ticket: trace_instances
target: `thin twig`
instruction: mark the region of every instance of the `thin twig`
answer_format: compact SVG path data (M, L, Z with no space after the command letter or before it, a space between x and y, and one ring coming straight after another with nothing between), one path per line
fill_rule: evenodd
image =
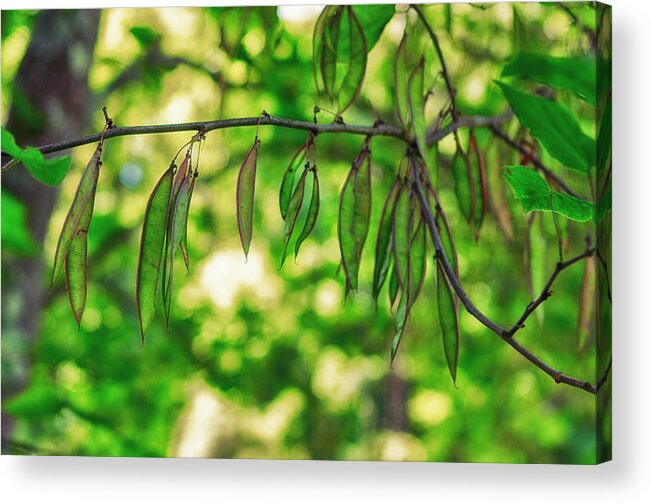
M456 100L456 90L454 89L440 45L438 37L431 27L424 14L421 7L415 3L410 6L412 7L418 15L426 29L434 45L441 67L441 72L445 82L448 93L450 97L451 107L451 112L453 119L457 119L460 115Z
M505 328L495 322L483 313L472 303L454 272L446 255L436 225L433 214L429 206L420 178L418 163L412 156L410 158L412 177L417 195L438 257L446 275L458 297L468 312L534 365L554 379L556 383L561 383L584 390L592 394L596 394L597 388L589 382L569 376L555 369L547 364L514 339ZM574 258L569 261L576 262L579 258Z
M545 301L552 295L551 287L560 273L565 269L577 262L591 256L595 253L595 247L590 247L583 252L563 262L558 262L555 267L554 270L539 295L535 300L528 304L523 313L514 325L508 330L506 335L509 337L513 337L516 332L524 327L524 323L531 314Z

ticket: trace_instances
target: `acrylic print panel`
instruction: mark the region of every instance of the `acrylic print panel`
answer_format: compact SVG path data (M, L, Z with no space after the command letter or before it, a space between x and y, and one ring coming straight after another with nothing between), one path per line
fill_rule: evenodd
M594 464L611 458L611 9L601 3L568 2L339 6L2 11L2 391L2 453L50 455L432 461Z

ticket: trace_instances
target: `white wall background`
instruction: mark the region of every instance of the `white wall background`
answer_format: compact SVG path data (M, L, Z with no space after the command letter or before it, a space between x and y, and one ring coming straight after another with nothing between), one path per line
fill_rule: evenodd
M448 500L457 504L469 502L496 503L628 503L651 502L651 413L648 381L651 362L650 299L651 233L651 106L651 3L646 0L612 0L614 27L614 178L614 263L613 274L615 305L614 350L614 462L597 467L537 466L397 463L359 463L128 459L52 457L0 457L0 497L5 502L59 501L104 503L127 502L261 502L335 503L340 502L432 502ZM102 1L3 0L1 8L103 7L220 4L215 0ZM250 0L248 4L278 4L278 0ZM281 0L285 4L324 3L319 1ZM227 6L248 3L241 0L227 0Z

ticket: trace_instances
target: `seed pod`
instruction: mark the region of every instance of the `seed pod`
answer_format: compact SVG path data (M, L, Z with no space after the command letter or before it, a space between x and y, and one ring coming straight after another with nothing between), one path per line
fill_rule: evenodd
M163 251L166 239L168 207L171 194L174 171L174 167L170 166L158 181L149 198L144 217L141 237L136 284L136 297L141 330L142 343L144 346L144 337L150 326L155 312L155 303L158 286L158 280L161 267Z
M458 315L455 296L442 268L439 260L437 260L437 299L439 318L439 322L441 330L444 352L449 369L453 382L456 382L459 354L460 336L459 332Z
M469 181L472 195L471 199L472 203L472 222L475 232L475 239L479 240L479 235L486 211L486 179L484 162L484 158L479 148L474 134L471 134L468 154L470 170L469 173Z
M260 143L257 136L253 145L247 153L241 166L238 176L236 193L237 207L237 215L238 229L245 257L248 257L249 248L252 236L253 220L253 213L257 157Z
M452 167L452 172L455 183L455 193L460 210L467 222L472 223L473 211L472 192L469 178L470 168L465 155L459 148L453 158Z
M385 281L391 260L393 217L397 195L401 186L398 177L393 183L390 189L384 204L378 227L378 232L375 251L375 264L373 282L373 297L376 303L380 291Z
M311 199L303 229L296 242L295 249L295 259L297 258L300 247L303 242L311 233L315 227L319 212L320 206L320 190L319 186L318 173L315 166L311 171L313 175L313 181Z
M410 298L409 310L416 301L422 289L425 280L427 260L427 231L424 219L419 211L415 217L414 228L410 246L411 254L410 274L411 276L412 292Z
M353 162L352 167L348 175L341 192L339 206L338 234L343 266L346 278L346 295L352 290L357 290L358 284L358 275L362 252L369 228L371 205L370 152L367 139Z
M173 283L174 259L181 243L189 211L190 195L190 189L194 176L191 172L186 174L184 181L182 182L177 195L171 220L168 225L168 232L169 240L168 244L169 254L169 272L166 296L165 311L168 327L171 310L171 302L173 290Z
M78 185L72 204L65 219L59 238L56 249L50 288L51 289L60 271L64 268L64 264L69 252L69 248L79 228L86 207L94 196L94 189L96 186L101 165L102 143L99 144L86 167Z
M285 221L284 232L284 248L280 266L281 268L284 263L287 256L288 247L295 225L299 213L301 209L304 196L305 185L305 181L308 171L307 167L303 172L289 202L287 217Z
M279 205L282 219L286 220L289 204L293 191L296 171L303 165L306 157L306 150L305 145L302 145L295 153L284 173L279 192Z
M188 246L187 239L187 235L188 221L189 211L186 215L186 217L181 239L180 248L188 275L190 270L190 262ZM192 178L189 190L188 205L190 204L192 197L194 189L195 181L199 173L195 172Z
M87 275L88 265L88 232L92 218L97 181L96 179L92 189L91 197L85 208L77 230L70 244L68 254L65 260L65 269L66 283L70 304L77 323L80 325L86 302L87 296L87 287L88 279Z

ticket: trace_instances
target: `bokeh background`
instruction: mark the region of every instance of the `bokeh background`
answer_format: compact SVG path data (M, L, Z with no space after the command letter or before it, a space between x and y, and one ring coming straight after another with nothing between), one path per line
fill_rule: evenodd
M203 148L189 222L190 275L178 275L169 332L160 309L142 349L134 295L139 238L145 204L155 182L190 133L115 138L107 141L90 236L89 296L81 327L76 327L62 280L47 294L55 243L81 173L95 146L73 149L73 168L58 190L33 182L20 166L2 178L2 453L113 456L175 456L548 463L594 463L596 454L595 396L556 384L461 309L461 353L456 388L450 379L439 335L431 261L423 295L415 306L393 368L388 361L394 321L384 292L376 310L371 297L373 250L381 205L404 150L402 142L384 138L373 139L373 218L362 264L360 292L345 299L336 228L338 193L363 137L344 135L318 136L317 149L322 197L319 221L295 263L290 259L280 271L283 225L277 205L282 172L306 135L298 131L263 126L257 176L254 236L248 263L243 258L235 218L236 172L254 137L255 127L210 132ZM169 123L271 114L310 121L317 98L312 75L312 31L320 6L265 8L176 8L2 12L2 117L21 145L39 145L101 130L103 104L118 125ZM571 13L549 4L497 4L426 6L425 13L440 39L464 114L500 114L508 106L493 83L517 46L559 56L588 54L596 13L588 3L569 4ZM511 228L511 236L488 215L478 243L456 206L449 164L455 145L450 137L441 142L441 197L455 234L463 286L480 309L502 324L515 321L529 300L525 262L526 218L499 176L503 164L518 164L519 156L478 130L479 143L486 149L490 184ZM594 381L595 351L591 341L579 352L577 323L583 266L564 271L540 317L532 317L518 338L541 358L568 374ZM369 102L386 121L394 123L392 73L394 55L407 19L401 5L371 52L361 97L344 116L347 123L372 124L376 119ZM542 219L536 274L549 275L557 258L553 221L547 216ZM594 112L569 93L560 93L560 99L575 112L586 132L594 137ZM427 68L434 95L427 112L432 116L446 103L444 84L435 63ZM571 251L580 252L591 226L574 224L568 233ZM543 159L585 194L585 181L567 172L543 152ZM434 63L433 51L423 36L423 48ZM507 129L518 132L515 120Z

